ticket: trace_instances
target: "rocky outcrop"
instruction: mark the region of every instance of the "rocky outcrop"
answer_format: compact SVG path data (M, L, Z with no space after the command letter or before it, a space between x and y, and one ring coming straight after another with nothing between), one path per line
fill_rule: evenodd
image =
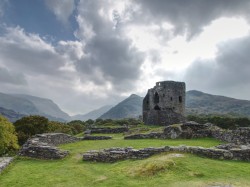
M189 153L196 154L196 155L215 159L236 160L246 161L250 161L250 147L249 147L245 149L229 149L211 148L207 148L192 146L166 146L164 147L152 148L136 149L131 148L133 147L125 148L113 148L101 150L99 151L95 150L89 151L84 154L83 155L83 159L84 161L107 162L115 162L120 160L131 159L142 159L147 158L153 155L165 152L166 153L174 152L185 153Z
M44 134L38 134L29 139L22 147L18 154L21 156L25 156L34 158L45 159L59 159L63 158L69 154L69 152L67 151L61 150L56 147L58 145L68 143L72 143L81 140L81 138L77 138L66 134L60 133L48 133Z
M0 174L11 162L15 159L13 157L0 157Z
M128 127L114 127L116 128L110 127L97 127L89 129L90 133L123 133L128 131L129 130Z

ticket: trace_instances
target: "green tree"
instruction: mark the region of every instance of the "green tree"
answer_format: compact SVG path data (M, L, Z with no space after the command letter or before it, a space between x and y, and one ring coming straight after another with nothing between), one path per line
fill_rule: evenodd
M53 132L62 133L71 134L71 135L73 134L72 129L70 126L60 122L54 121L49 121L48 125L48 129L47 132Z
M94 123L95 121L91 119L89 119L86 121L84 122L87 123L89 125L95 124Z
M12 123L10 123L7 119L0 115L0 156L1 156L8 153L12 152L18 149L17 137L16 134L15 129Z
M86 131L86 127L85 122L78 120L74 120L67 123L67 125L69 125L71 127L73 134L77 134L82 133L85 129Z
M21 145L25 143L29 137L30 138L33 135L47 132L48 128L48 119L42 116L39 116L35 115L33 116L26 116L18 120L14 123L15 128L18 135L18 140Z

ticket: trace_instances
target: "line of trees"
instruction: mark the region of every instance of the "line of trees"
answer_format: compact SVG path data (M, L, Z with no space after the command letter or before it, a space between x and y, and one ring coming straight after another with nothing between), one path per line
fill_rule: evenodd
M222 128L227 129L235 129L239 127L250 127L250 119L246 117L238 117L224 116L206 115L189 115L188 117L187 115L187 120L192 121L194 121L202 124L207 123L211 123L216 125Z

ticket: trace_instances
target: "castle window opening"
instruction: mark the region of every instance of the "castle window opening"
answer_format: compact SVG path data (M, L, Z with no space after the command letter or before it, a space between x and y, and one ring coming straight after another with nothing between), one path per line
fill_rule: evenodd
M182 98L183 97L179 96L179 102L182 103Z
M154 98L154 102L155 104L159 103L159 94L156 92L155 91Z
M156 110L161 110L159 106L157 105L153 108Z

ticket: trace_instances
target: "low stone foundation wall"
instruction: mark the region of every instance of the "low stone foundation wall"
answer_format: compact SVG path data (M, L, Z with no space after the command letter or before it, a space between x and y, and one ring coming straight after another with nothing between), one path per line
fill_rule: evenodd
M150 132L152 133L142 134L134 134L125 136L124 139L163 139L165 138L163 134L164 133Z
M76 142L81 140L81 138L77 138L63 133L47 133L43 134L38 134L29 139L22 147L18 154L21 156L25 156L34 158L45 159L59 159L63 158L69 154L69 152L58 149L56 146L61 144L70 143Z
M84 140L105 140L112 139L112 137L110 136L96 136L86 135L81 139Z
M212 131L211 136L222 141L225 141L230 143L241 144L250 144L250 128L248 127L241 127L235 130L228 130Z
M97 128L93 128L89 129L90 133L123 133L128 131L129 129L126 127L118 127L114 128L108 127L95 127Z
M15 159L13 157L0 157L0 174L11 162Z
M195 122L185 122L187 123L167 126L162 133L137 134L125 136L124 139L152 139L156 138L163 139L178 139L176 138L185 139L198 138L211 137L227 142L237 144L250 144L250 128L246 127L242 127L235 130L224 130L214 125L208 123L206 124L199 124Z
M43 134L38 134L29 139L22 147L19 152L20 157L21 156L25 156L34 158L45 159L60 159L66 157L69 153L69 151L60 150L60 149L55 146L57 146L61 144L72 143L79 141L86 140L105 140L113 138L109 136L96 136L86 135L83 137L76 137L72 136L62 133L45 133Z
M75 137L67 134L61 133L45 133L43 134L38 134L33 137L33 139L39 139L39 142L47 143L47 144L56 146L61 144L72 143L76 142L81 140L81 138Z
M167 146L163 147L153 148L135 149L131 148L133 147L125 148L114 148L106 149L98 151L94 150L86 152L83 156L83 160L85 161L106 162L115 162L120 160L131 159L142 159L147 158L153 155L161 153L179 152L180 153L190 153L210 158L217 159L233 160L250 161L250 146L246 149L230 149L230 150L215 148L207 148L191 146Z

